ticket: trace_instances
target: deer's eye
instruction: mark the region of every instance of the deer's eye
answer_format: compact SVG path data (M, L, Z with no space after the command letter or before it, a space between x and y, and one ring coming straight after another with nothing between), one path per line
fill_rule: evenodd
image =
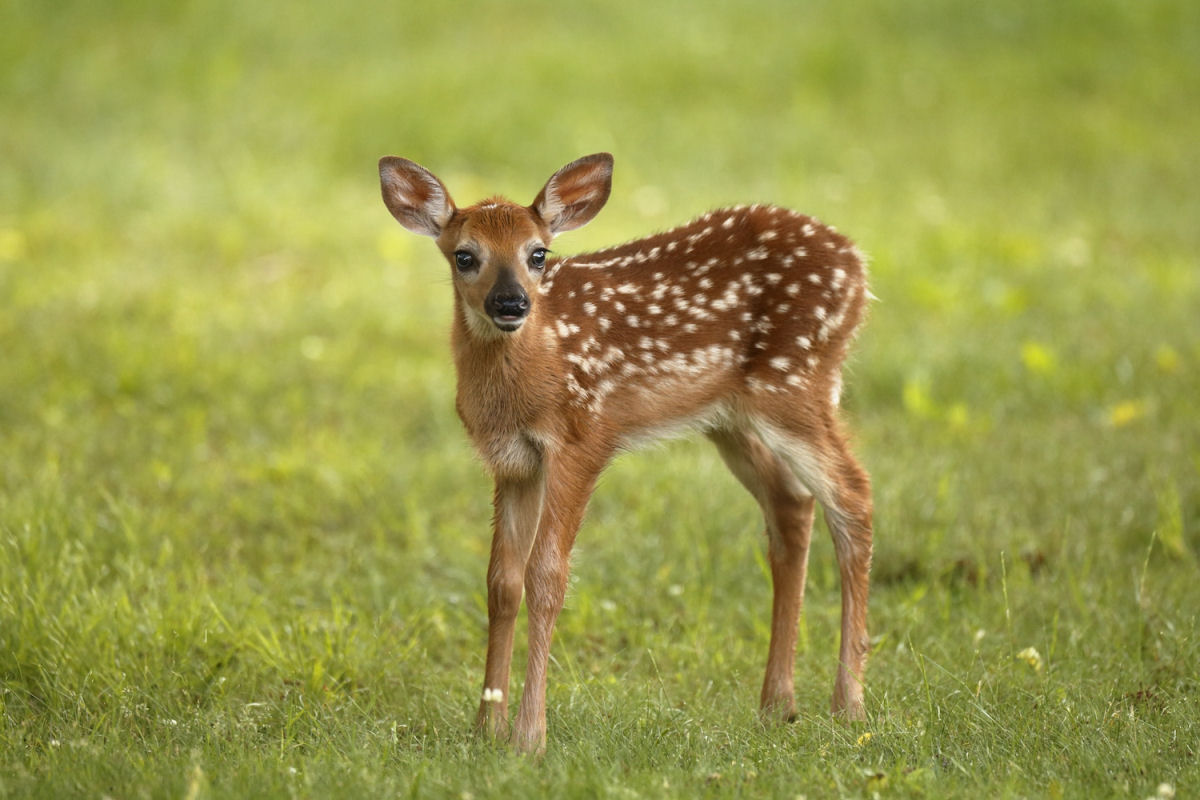
M475 256L471 253L466 251L456 251L454 254L455 260L455 264L458 270L463 271L469 271L476 268L477 264Z
M538 248L533 251L529 258L529 264L531 269L538 270L544 269L548 252L545 248Z

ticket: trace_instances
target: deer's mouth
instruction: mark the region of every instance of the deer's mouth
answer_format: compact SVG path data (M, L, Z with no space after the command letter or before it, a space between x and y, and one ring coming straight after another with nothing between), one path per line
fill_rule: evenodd
M526 318L526 314L496 314L491 317L493 324L500 330L507 333L513 332L519 329L523 324Z

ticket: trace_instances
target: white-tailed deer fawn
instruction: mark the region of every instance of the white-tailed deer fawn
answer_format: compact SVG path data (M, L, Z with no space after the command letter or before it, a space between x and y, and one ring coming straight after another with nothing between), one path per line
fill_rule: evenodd
M529 207L496 198L459 210L439 178L412 161L388 156L379 162L384 203L405 229L434 238L448 262L454 286L453 354L457 371L457 411L495 481L493 539L487 578L489 632L479 727L528 751L544 748L546 673L553 628L563 604L571 548L598 476L616 452L657 437L695 429L712 440L733 473L758 501L765 517L774 594L771 635L760 706L767 715L790 719L795 713L793 668L815 500L822 505L840 567L842 608L841 646L831 708L851 719L864 717L862 678L868 647L866 624L872 527L869 478L848 449L837 418L843 360L868 297L862 257L848 239L811 218L777 207L752 206L713 211L682 227L598 252L561 259L549 257L553 237L586 224L606 202L611 189L612 156L602 153L579 159L555 172ZM525 591L529 642L526 679L515 723L508 731L508 690L516 617Z

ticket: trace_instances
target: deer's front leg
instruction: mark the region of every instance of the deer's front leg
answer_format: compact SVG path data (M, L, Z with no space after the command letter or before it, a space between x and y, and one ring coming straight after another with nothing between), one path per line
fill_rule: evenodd
M520 607L526 566L539 525L544 494L544 475L539 471L535 476L521 479L497 479L494 497L494 529L487 581L489 630L483 694L477 718L477 730L499 738L507 735L508 691L516 618Z
M606 460L607 451L599 452L579 448L560 454L547 465L545 509L524 574L528 620L529 651L525 684L512 734L513 746L524 752L541 752L545 748L547 667L554 627L563 605L568 581L570 553L596 480Z

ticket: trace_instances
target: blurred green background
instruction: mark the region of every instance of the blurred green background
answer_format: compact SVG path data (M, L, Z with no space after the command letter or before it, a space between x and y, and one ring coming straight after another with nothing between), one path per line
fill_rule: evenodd
M5 2L0 14L0 796L254 796L555 794L560 796L1153 794L1159 781L1195 786L1200 487L1200 157L1200 6L1189 2L742 2L421 3ZM622 460L607 474L585 524L551 678L550 754L541 764L503 757L468 736L483 658L490 488L454 418L447 274L432 245L398 228L379 200L376 159L401 154L434 170L463 204L497 192L527 203L557 166L599 149L616 155L613 199L595 222L557 243L567 253L668 228L719 204L772 201L816 215L853 237L870 256L875 304L850 366L846 407L861 456L876 480L877 528L868 726L837 728L825 719L837 631L836 569L825 537L815 543L798 670L802 722L765 729L753 718L769 609L757 511L704 445L681 443Z

